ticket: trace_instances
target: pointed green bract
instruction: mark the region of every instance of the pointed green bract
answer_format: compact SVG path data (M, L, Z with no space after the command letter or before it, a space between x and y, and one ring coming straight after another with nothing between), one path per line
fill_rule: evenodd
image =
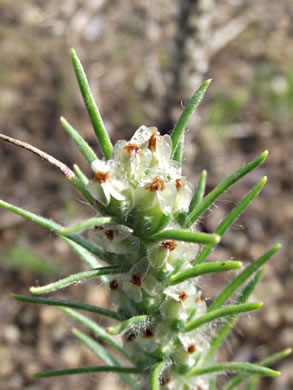
M72 138L74 142L80 151L88 162L90 164L94 161L98 159L98 158L95 153L90 147L88 144L81 136L69 123L64 117L60 117L60 121L66 131Z
M216 372L239 371L243 371L247 373L265 376L275 377L280 375L280 372L261 366L249 363L237 362L221 362L223 363L218 363L202 368L196 368L191 370L187 375L193 376L210 374Z
M226 319L225 323L220 325L215 332L212 338L209 351L206 357L205 356L205 361L208 361L216 352L226 339L229 333L230 333L238 319L239 315L234 315L227 319ZM264 273L264 266L247 285L244 289L236 303L241 304L246 303L248 299L262 278Z
M52 283L50 283L44 286L36 287L31 287L30 292L34 294L43 294L55 291L66 287L74 283L80 282L84 280L88 279L102 275L109 275L117 273L121 273L120 267L100 267L102 268L95 269L74 274L62 279Z
M62 307L63 308L59 308L60 310L72 318L76 320L92 331L106 343L110 345L126 358L132 363L132 360L126 351L119 343L100 326L95 322L89 318L79 313L73 309L66 308Z
M131 374L136 374L141 373L138 369L134 368L129 368L118 366L93 366L89 367L85 367L75 368L70 369L56 370L41 372L34 374L35 377L40 378L52 377L69 375L82 374L92 373L105 372L111 372Z
M108 333L112 335L117 335L129 329L129 328L145 326L147 322L148 318L148 316L146 315L139 315L141 316L136 316L124 321L123 321L118 325L107 329Z
M219 242L220 241L220 237L216 234L212 234L196 232L189 231L177 229L167 229L169 230L164 230L151 236L151 240L157 241L170 239L175 240L188 242L199 243L211 243L215 244Z
M109 351L107 351L104 347L91 337L88 336L84 333L75 328L72 331L73 334L97 356L105 363L111 366L123 366ZM132 376L128 374L120 373L119 375L121 379L125 381L131 389L138 390L140 389L140 385Z
M186 126L191 116L198 105L199 104L211 81L212 80L206 80L195 93L190 100L187 105L180 117L171 134L171 136L173 143L173 149L172 151L173 157L175 153L179 142Z
M46 305L55 306L59 306L82 310L115 319L116 320L120 320L119 316L116 312L106 309L102 308L92 305L74 301L62 300L44 298L34 297L29 297L17 294L10 294L13 298L19 301L29 303Z
M80 181L83 185L85 187L88 185L89 181L89 180L77 164L73 164L73 168L76 175L79 179Z
M189 213L191 213L198 205L202 200L204 195L206 184L207 171L205 170L203 170L200 176L199 182L192 199L189 208Z
M255 198L259 194L268 179L265 176L259 183L259 184L252 189L236 206L220 223L214 233L222 237L223 235L228 229ZM215 246L211 244L206 246L205 246L201 252L196 260L195 265L202 263L207 257Z
M67 227L61 228L59 231L60 234L67 235L74 233L76 233L87 229L92 228L97 226L98 227L109 224L116 224L115 220L111 217L94 217L96 218L91 218L83 221L77 224Z
M197 266L182 272L178 274L171 277L168 284L173 285L177 284L194 277L206 274L228 271L238 269L242 266L242 263L238 261L232 261L226 260L228 261L220 261L203 264Z
M150 378L150 389L153 390L160 390L161 386L160 385L160 379L161 373L164 367L165 363L164 361L163 361L156 364L153 369Z
M173 160L180 162L181 162L183 158L184 146L185 132L183 131L177 144L177 146L173 156Z
M285 358L292 353L292 352L291 348L287 348L265 359L262 362L258 363L263 366L268 367L272 365ZM222 389L225 390L233 390L237 388L239 384L244 383L242 382L246 381L249 377L250 376L244 373L236 376Z
M236 305L226 306L226 307L211 311L205 314L198 318L194 321L184 326L184 330L186 333L200 327L207 323L211 322L217 319L232 315L251 311L256 310L262 307L262 302L258 302L256 303L249 303Z
M107 160L111 157L112 149L112 145L108 134L106 130L98 109L95 102L91 91L84 71L80 61L75 51L71 48L71 56L74 69L78 82L83 98L84 102L90 118L98 140L99 144L104 155Z
M216 309L225 303L230 296L244 283L247 281L250 276L265 264L281 247L280 245L276 245L275 247L268 251L262 256L256 260L242 271L217 297L210 306L208 310L210 312Z
M185 223L185 227L189 227L192 224L212 205L216 199L232 185L239 180L244 176L264 162L267 157L268 153L266 150L258 158L236 171L226 179L207 195L189 214L186 219Z

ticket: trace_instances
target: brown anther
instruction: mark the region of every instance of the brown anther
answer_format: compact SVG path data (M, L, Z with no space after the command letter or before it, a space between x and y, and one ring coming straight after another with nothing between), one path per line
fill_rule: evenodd
M140 146L136 144L129 144L124 147L124 150L126 150L129 156L130 157L132 153L142 155L142 150Z
M154 333L153 332L150 328L146 328L143 333L143 337L148 338L150 338L154 337Z
M135 285L136 286L140 287L142 285L142 281L139 275L135 274L132 274L131 283Z
M114 230L106 230L105 233L106 237L110 240L113 240L114 236Z
M196 347L195 344L192 344L188 346L187 351L189 353L194 353L196 351Z
M171 251L175 250L178 245L176 241L172 240L167 240L162 242L161 242L160 246L166 248L164 249L169 249Z
M202 387L197 385L195 388L195 390L203 390Z
M155 192L159 190L161 191L165 189L165 185L164 181L157 176L158 177L155 177L152 183L145 188L151 191L151 192Z
M112 280L109 285L110 289L112 290L116 290L119 286L117 281L116 280Z
M170 383L170 378L168 377L160 377L159 381L161 386L164 386Z
M133 333L129 333L126 337L126 341L130 342L134 340L136 337L137 336Z
M105 229L101 226L94 226L94 230L104 231L103 230Z
M97 171L95 174L94 181L98 182L100 184L104 183L108 180L109 180L110 175L109 172Z
M152 134L149 140L148 147L148 148L152 150L156 150L157 136L156 134Z
M176 179L176 188L177 190L184 186L183 180L181 179Z
M198 296L195 300L195 303L198 304L200 303L200 298Z
M178 298L179 296L179 298L182 302L188 298L188 294L184 291L181 291L179 294Z

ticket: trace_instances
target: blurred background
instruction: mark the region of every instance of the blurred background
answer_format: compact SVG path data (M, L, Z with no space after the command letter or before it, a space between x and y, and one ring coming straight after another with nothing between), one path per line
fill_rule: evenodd
M96 150L97 144L72 71L69 49L74 46L83 63L106 126L113 140L130 137L141 124L157 126L161 132L170 132L188 100L204 79L214 78L204 99L189 124L186 139L184 173L195 185L202 170L208 170L207 192L234 170L253 159L267 148L270 153L268 160L224 195L201 220L200 229L211 232L232 207L266 174L269 180L261 194L232 227L210 259L239 259L248 263L280 241L284 247L269 263L263 280L252 299L264 300L265 306L257 313L242 316L222 353L222 357L253 362L293 344L293 277L292 273L293 227L292 188L293 164L293 1L247 0L111 0L50 0L0 0L0 132L33 144L71 166L76 162L91 176L90 170L58 121L63 114ZM7 390L35 390L86 389L124 388L114 375L92 375L36 380L31 377L34 372L48 369L100 364L97 358L75 339L71 332L74 323L55 308L18 303L12 300L9 293L27 294L30 285L43 284L83 268L83 264L54 234L4 210L0 210L0 362L0 388ZM0 152L0 198L64 224L76 222L93 214L79 196L55 169L34 155L1 141ZM78 284L54 295L55 299L64 297L104 306L109 305L103 286L93 280L84 284ZM274 368L282 370L282 376L273 380L262 380L261 389L274 390L293 389L293 360L289 357ZM205 276L200 283L208 300L214 297L226 280L218 276L214 281ZM98 322L107 326L107 321L101 317Z

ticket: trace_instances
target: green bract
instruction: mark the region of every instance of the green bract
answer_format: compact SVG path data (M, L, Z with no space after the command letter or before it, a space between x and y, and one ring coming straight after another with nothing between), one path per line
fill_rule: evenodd
M78 253L90 269L40 287L31 287L30 291L34 294L48 293L85 279L99 277L105 282L115 310L102 309L85 303L14 295L14 298L25 302L54 305L73 318L87 327L129 361L127 367L94 339L75 329L73 334L94 352L107 366L83 367L46 372L35 374L40 377L99 372L117 372L131 389L141 389L211 390L214 383L215 374L228 371L241 371L239 378L227 385L227 389L235 388L236 384L251 379L256 384L256 375L276 376L280 373L266 367L291 352L287 349L262 365L237 362L217 362L217 350L226 338L240 314L260 308L263 303L247 303L249 297L263 274L263 265L281 247L277 245L246 268L223 290L208 308L195 279L202 274L238 270L243 267L240 261L225 260L203 263L211 251L219 242L224 233L258 194L266 182L266 177L225 217L213 234L199 233L195 226L196 221L222 193L265 160L267 152L262 153L258 158L232 174L204 198L206 174L203 170L197 189L182 174L182 158L185 126L211 81L206 81L194 95L181 116L171 135L161 135L155 127L140 126L129 141L118 141L113 147L94 101L81 64L76 54L72 49L73 65L84 100L104 157L100 159L74 128L62 117L62 124L90 165L93 175L89 180L75 164L74 171L45 153L23 142L1 135L2 139L26 148L53 163L85 198L96 211L96 217L83 221L79 224L65 227L0 200L0 205L54 231ZM107 330L74 309L96 313L113 319L117 322ZM230 306L223 306L237 289L239 299ZM225 323L209 332L210 324L225 317ZM112 335L121 334L123 345L116 341ZM86 230L88 240L78 233Z

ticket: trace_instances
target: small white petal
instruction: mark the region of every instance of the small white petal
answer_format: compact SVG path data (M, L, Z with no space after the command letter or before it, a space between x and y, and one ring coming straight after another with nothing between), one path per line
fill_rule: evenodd
M128 297L132 299L133 299L134 302L139 303L142 301L142 295L141 288L135 285L128 281L123 283L123 290Z

